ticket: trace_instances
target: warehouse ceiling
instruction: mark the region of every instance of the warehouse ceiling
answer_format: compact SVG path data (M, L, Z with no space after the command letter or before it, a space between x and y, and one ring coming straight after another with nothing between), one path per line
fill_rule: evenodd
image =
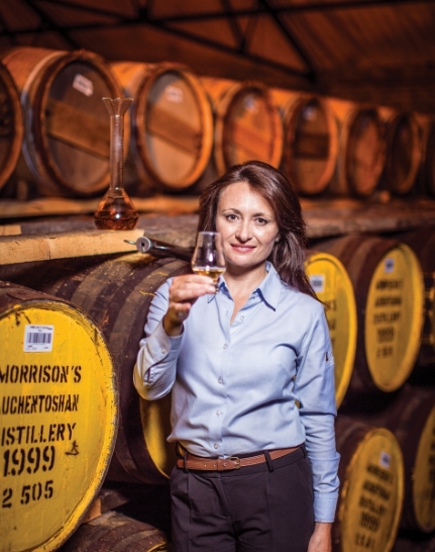
M98 53L110 61L125 60L152 62L182 62L198 74L225 78L258 80L270 86L301 89L363 101L371 101L435 114L435 0L129 0L0 0L0 49L26 45L68 50L85 49Z

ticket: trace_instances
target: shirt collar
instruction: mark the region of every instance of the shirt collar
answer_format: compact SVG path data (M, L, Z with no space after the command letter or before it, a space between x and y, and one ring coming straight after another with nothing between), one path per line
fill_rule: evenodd
M279 300L282 284L280 277L273 265L268 260L266 263L266 268L267 274L260 284L253 292L253 294L257 292L265 303L274 310L278 307ZM224 276L221 276L218 283L219 290L229 292ZM216 298L216 294L208 296L208 302L210 302Z

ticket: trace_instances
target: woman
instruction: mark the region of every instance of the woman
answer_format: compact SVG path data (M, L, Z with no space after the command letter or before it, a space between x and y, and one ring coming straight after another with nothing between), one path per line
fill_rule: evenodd
M175 552L254 552L329 552L331 548L331 530L338 492L338 455L335 448L334 426L335 402L333 356L323 306L314 296L304 271L305 227L298 198L283 173L266 164L253 161L234 167L207 188L200 198L199 230L218 230L223 236L226 271L219 281L217 294L211 278L192 274L174 277L159 289L151 305L134 373L135 386L142 397L149 400L161 398L172 390L171 433L168 440L176 443L180 457L171 475L172 515L172 539Z

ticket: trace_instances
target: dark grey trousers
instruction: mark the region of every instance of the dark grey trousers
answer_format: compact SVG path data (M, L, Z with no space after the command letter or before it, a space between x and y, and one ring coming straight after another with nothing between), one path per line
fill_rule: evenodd
M186 470L175 467L171 475L172 517L172 536L173 552L306 552L309 540L314 530L312 473L310 463L303 448L271 462L224 472Z

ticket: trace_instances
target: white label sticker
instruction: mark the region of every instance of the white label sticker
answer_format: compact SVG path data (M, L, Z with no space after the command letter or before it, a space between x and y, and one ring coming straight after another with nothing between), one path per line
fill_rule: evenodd
M176 103L182 103L183 99L183 91L180 89L174 86L168 86L165 90L165 95L168 101Z
M381 467L388 469L390 468L391 460L391 455L384 451L382 451L380 456L380 460L379 462Z
M384 271L386 273L391 273L394 271L394 267L395 263L393 258L387 258L386 260L385 258Z
M247 96L244 100L244 106L247 111L255 115L258 111L258 103L256 99L255 98L251 96Z
M309 106L304 107L303 111L302 112L302 118L308 121L314 121L316 118L317 113L317 109L313 106L307 105Z
M52 351L54 331L54 326L50 325L26 325L25 329L24 352L48 352Z
M315 274L317 275L312 275L309 277L310 283L313 289L316 293L323 293L325 289L325 275L321 274Z
M73 83L73 88L80 92L88 97L92 96L94 89L93 82L87 78L80 74L76 74Z

